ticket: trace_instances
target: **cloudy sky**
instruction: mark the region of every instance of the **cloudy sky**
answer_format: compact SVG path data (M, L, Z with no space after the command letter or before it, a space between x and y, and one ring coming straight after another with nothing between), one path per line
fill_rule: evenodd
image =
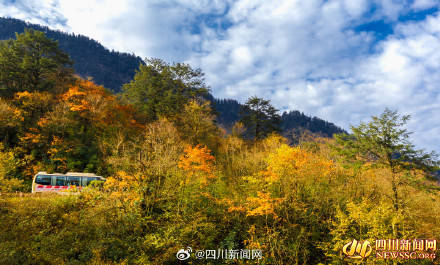
M172 62L184 61L203 70L214 95L221 98L235 98L242 102L250 96L255 95L270 99L275 106L282 111L295 109L328 120L347 129L361 121L367 121L371 115L378 115L387 107L413 116L408 128L414 132L413 139L418 146L431 150L440 151L440 46L440 25L439 0L271 0L238 0L234 1L204 0L75 0L0 0L0 16L12 17L92 37L108 48L137 54L142 57L157 57Z

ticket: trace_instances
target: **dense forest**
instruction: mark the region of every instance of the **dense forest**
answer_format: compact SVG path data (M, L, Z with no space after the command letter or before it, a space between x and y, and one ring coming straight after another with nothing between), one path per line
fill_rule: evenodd
M110 51L94 40L82 35L70 34L60 31L52 30L47 27L29 23L13 18L0 18L0 40L15 38L15 32L23 33L26 28L30 28L44 32L47 37L58 41L59 47L70 56L74 63L73 68L81 77L86 78L91 77L95 83L103 86L115 92L121 92L122 85L129 82L133 77L140 64L145 63L142 59L132 54L122 53L114 51ZM292 139L300 132L310 132L330 137L336 133L345 132L333 124L320 119L316 117L309 117L297 111L282 114L283 125L282 126L286 136ZM215 99L209 94L204 96L211 101L213 107L217 112L217 120L226 130L230 131L234 123L240 120L240 110L244 106L235 100L229 99ZM293 129L297 134L292 134Z
M409 132L404 128L409 117L387 109L367 122L352 127L352 134L341 133L332 138L301 134L294 143L281 135L282 119L268 100L252 97L244 105L244 110L236 117L237 104L229 99L222 102L230 107L223 110L235 121L229 133L218 125L215 111L207 99L209 90L201 71L183 63L168 63L158 59L149 59L140 65L133 79L123 85L119 94L75 75L71 58L52 40L39 31L27 30L16 38L0 42L0 264L347 264L354 261L342 253L343 247L354 239L372 242L378 239L440 239L440 187L431 174L439 167L436 155L419 150L409 141ZM74 185L60 194L29 194L33 176L39 171L54 172L94 172L107 178L105 182L94 181L79 193ZM439 258L426 259L390 260L376 259L374 254L357 261L363 264L431 264L439 262ZM302 113L291 112L285 121L316 131L312 124L324 122L310 117L308 123L301 123ZM196 250L219 250L224 256L213 259L203 256L195 256ZM193 250L185 261L177 259L189 246ZM248 256L247 251L259 251L260 255Z
M0 40L15 38L15 33L23 33L26 28L31 28L45 33L47 37L58 41L60 49L67 53L74 62L74 68L76 72L84 78L92 77L95 82L111 90L116 92L120 90L122 84L129 82L133 78L135 71L142 62L141 58L131 54L117 52L108 50L98 42L83 35L71 34L60 31L50 29L44 26L28 23L18 19L10 18L4 18L0 17Z

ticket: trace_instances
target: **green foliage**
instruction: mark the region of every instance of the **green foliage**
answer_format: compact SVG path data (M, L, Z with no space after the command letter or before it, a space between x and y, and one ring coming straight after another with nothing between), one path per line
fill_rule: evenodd
M413 144L409 141L410 133L404 127L409 119L409 116L400 116L397 112L386 109L379 117L373 116L371 122L367 123L362 123L356 127L352 126L353 135L349 135L343 134L336 137L337 142L341 145L336 149L347 158L354 160L359 160L370 163L373 165L382 166L388 168L392 177L393 202L396 210L398 210L400 205L399 187L403 180L398 173L413 169L422 169L428 172L433 170L438 164L435 153L428 154L421 150L416 150Z
M45 26L28 23L18 19L0 17L0 40L15 38L15 33L22 33L27 29L32 29L46 33L47 37L58 42L60 49L70 55L71 59L75 62L74 66L75 72L84 78L92 77L94 82L105 87L110 89L114 92L120 92L123 84L128 82L133 78L135 71L143 59L132 54L117 52L106 48L98 42L86 36L51 29Z
M184 140L194 145L200 144L209 146L212 149L217 149L221 132L215 123L215 117L210 106L210 102L204 102L200 103L195 100L190 100L184 107L182 112L177 116L176 121L177 128L181 133Z
M431 169L436 165L435 154L427 154L420 150L416 150L413 144L409 141L410 133L404 127L411 116L400 116L397 112L386 109L379 117L373 116L371 122L367 123L361 123L358 127L352 126L353 135L342 134L337 137L338 142L342 144L341 152L351 158L359 158L364 161L382 165L390 168L395 171L396 170L411 168L418 168Z
M281 122L281 118L279 114L277 114L278 110L271 105L269 100L265 100L261 98L255 96L248 99L243 108L241 114L241 121L247 128L248 132L252 138L259 139L263 138L272 132L280 130L279 126Z
M15 174L17 170L16 167L17 162L12 152L5 151L2 145L0 143L0 194L3 192L11 192L23 189L23 181L16 178Z
M5 40L0 42L0 88L1 96L11 98L16 92L27 91L46 91L59 88L58 89L70 81L72 70L70 67L72 63L67 55L58 48L57 42L49 39L42 32L31 30L27 30L21 34L16 34L16 39Z
M193 70L189 65L178 63L171 65L159 59L147 59L145 65L141 64L135 75L134 80L123 86L123 92L122 97L145 115L148 121L152 121L156 120L160 117L171 117L181 112L185 104L191 99L198 98L208 91L203 80L203 74L199 69Z
M71 59L76 63L73 66L77 74L84 78L91 78L97 84L102 85L107 88L116 93L121 92L122 85L132 80L136 70L139 68L139 64L144 64L142 59L132 54L124 53L106 49L98 42L85 36L57 31L44 26L27 23L21 20L12 18L0 18L0 40L5 39L14 38L16 33L23 33L26 28L44 32L48 38L58 41L59 48L70 55ZM298 111L291 111L282 115L282 122L281 127L283 131L289 133L293 129L309 130L313 133L330 137L334 134L344 132L342 129L331 123L315 117L309 117ZM230 129L234 123L240 120L240 109L243 105L232 99L215 99L210 95L206 95L205 98L212 102L212 107L215 111L217 116L217 122L227 129Z

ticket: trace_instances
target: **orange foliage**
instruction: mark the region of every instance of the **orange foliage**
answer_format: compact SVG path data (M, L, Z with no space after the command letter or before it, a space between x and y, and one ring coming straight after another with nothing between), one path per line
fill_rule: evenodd
M37 125L41 128L45 127L49 122L47 118L40 118L40 119L37 123Z
M32 94L31 93L27 91L22 91L24 92L18 92L15 94L15 98L17 99L30 98L32 97Z
M88 109L89 108L88 103L84 98L86 95L86 93L82 91L79 90L81 89L77 86L73 86L75 87L68 88L70 89L64 94L60 97L69 105L71 111L83 111Z
M274 218L278 218L274 210L276 205L280 203L283 200L279 198L271 198L271 197L270 193L258 192L257 193L257 197L250 197L247 199L248 203L248 208L249 208L246 215L248 216L273 215Z
M91 103L92 99L98 97L103 99L112 101L115 98L105 91L104 87L97 85L90 81L84 80L79 80L76 86L70 87L68 91L62 95L61 94L61 99L67 103L71 111L77 112L90 111L95 106Z
M215 157L210 154L211 151L205 146L198 145L194 146L196 147L188 146L183 150L185 154L181 156L178 165L178 167L182 169L187 173L189 177L198 176L202 177L202 183L206 183L208 179L216 178L213 174L214 167Z
M237 202L234 201L228 198L216 199L218 198L213 198L218 204L227 207L227 212L231 213L234 212L238 213L242 213L246 212L246 211L245 207L244 207Z
M121 105L114 95L105 90L105 88L97 85L90 81L84 80L79 80L75 86L70 87L68 91L61 96L61 100L65 102L69 107L70 111L78 113L83 117L94 120L95 124L102 124L106 126L112 124L118 123L118 125L135 127L136 129L144 128L133 119L134 108L130 106Z
M41 134L38 134L30 132L27 132L24 134L25 135L20 137L20 141L23 142L31 143L36 144L42 142L42 138Z

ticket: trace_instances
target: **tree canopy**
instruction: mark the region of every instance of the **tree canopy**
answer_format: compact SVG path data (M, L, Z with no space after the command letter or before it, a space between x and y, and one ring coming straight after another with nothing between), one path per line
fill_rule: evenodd
M371 121L367 123L362 123L358 126L351 126L352 135L345 134L341 134L337 136L338 141L344 146L340 150L349 157L355 159L359 159L388 167L395 171L410 168L416 168L433 169L436 165L436 156L434 153L428 154L422 150L416 149L414 145L410 140L411 133L404 127L410 118L410 115L400 115L395 111L387 109L379 116L373 116Z
M260 139L266 136L270 133L279 131L280 129L281 118L279 114L277 109L270 104L270 100L267 100L254 96L247 100L241 111L241 122L246 126L248 133L251 137L256 139Z
M394 207L397 211L400 206L399 187L404 181L399 173L403 171L407 171L417 169L421 169L426 172L430 172L438 166L437 156L434 152L429 154L421 150L416 149L409 139L411 133L405 128L406 122L410 119L409 115L400 115L395 111L387 109L379 116L373 116L371 121L367 123L362 123L358 126L352 126L352 135L342 134L336 137L337 142L341 145L338 149L346 159L356 160L387 168L392 178L391 183L393 194L393 201Z
M21 34L16 34L16 39L11 39L0 42L0 95L4 97L12 97L16 92L27 91L48 91L54 89L60 89L72 80L73 69L71 67L73 63L67 54L60 50L57 42L49 39L45 36L43 32L32 30L27 30Z
M151 121L157 120L160 116L172 116L180 113L183 109L184 105L194 98L199 98L208 92L208 89L204 82L203 75L200 69L192 69L189 65L181 63L169 64L159 59L147 59L145 65L141 64L132 81L123 86L122 98L134 106L139 111L146 116L146 120Z

